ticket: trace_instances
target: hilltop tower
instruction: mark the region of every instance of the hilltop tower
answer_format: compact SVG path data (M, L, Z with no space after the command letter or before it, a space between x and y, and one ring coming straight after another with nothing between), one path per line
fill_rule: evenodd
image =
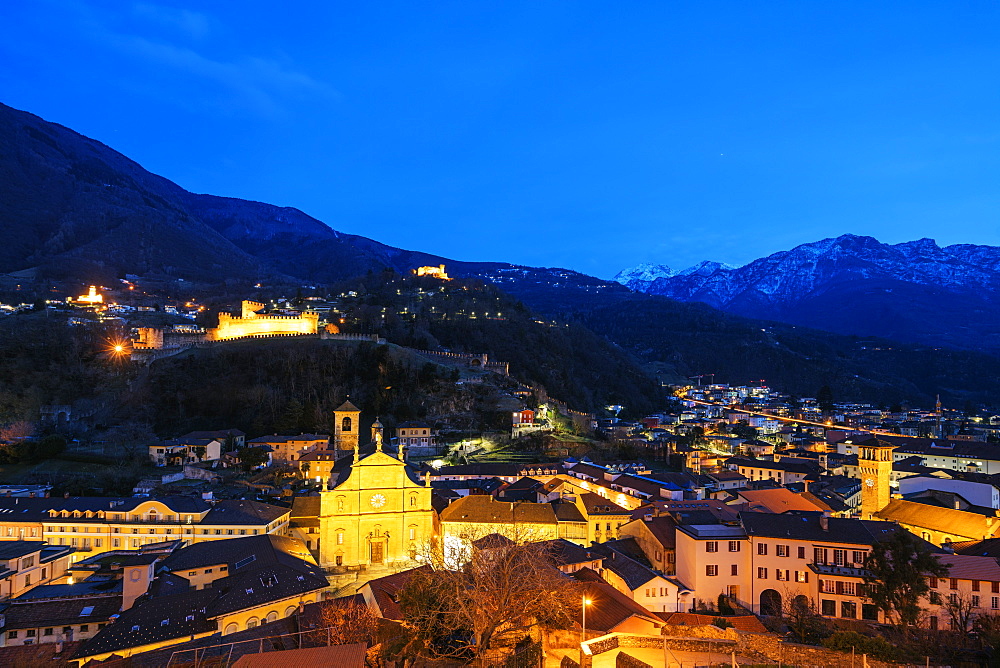
M895 447L874 437L870 442L860 444L858 466L862 481L861 504L861 519L867 520L872 519L873 515L887 506L890 500L890 483L893 460L893 451Z
M334 448L341 454L345 451L358 452L360 427L360 410L348 400L334 411Z

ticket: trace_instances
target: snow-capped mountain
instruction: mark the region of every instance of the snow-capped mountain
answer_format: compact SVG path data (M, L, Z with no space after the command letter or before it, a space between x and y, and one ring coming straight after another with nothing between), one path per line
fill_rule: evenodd
M631 268L620 271L613 279L613 280L634 290L644 292L648 288L651 283L660 278L668 278L676 274L668 265L644 263Z
M801 324L850 334L877 334L917 342L1000 349L1000 316L996 307L1000 301L1000 247L964 244L939 247L932 238L897 244L885 244L872 237L847 235L802 245L756 260L737 269L709 261L670 276L657 277L646 285L625 283L632 289L682 300L703 302L731 312Z

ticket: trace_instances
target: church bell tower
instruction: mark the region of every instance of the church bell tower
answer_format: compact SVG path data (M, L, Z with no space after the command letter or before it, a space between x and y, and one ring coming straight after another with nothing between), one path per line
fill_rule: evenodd
M872 441L860 445L858 462L859 472L862 482L861 501L861 519L867 520L872 519L873 515L887 506L891 498L890 483L893 460L893 452L896 447L874 438Z
M357 452L359 446L360 410L348 400L334 411L334 445L339 455L348 450Z

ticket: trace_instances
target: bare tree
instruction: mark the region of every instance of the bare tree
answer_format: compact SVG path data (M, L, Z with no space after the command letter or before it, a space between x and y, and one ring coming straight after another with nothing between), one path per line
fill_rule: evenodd
M446 657L466 660L475 665L493 665L497 652L512 647L539 626L551 628L569 628L576 605L577 583L557 570L545 543L519 541L509 538L527 532L525 527L509 526L503 531L451 545L447 555L440 548L430 559L433 568L416 574L400 593L399 601L405 617L404 624L413 636L406 649L430 657Z
M944 607L948 614L951 622L951 630L958 632L964 637L968 636L973 629L973 624L976 617L976 606L974 606L970 595L964 592L954 592L948 596Z
M326 600L320 604L320 625L319 640L329 645L360 643L372 644L378 627L378 616L366 605L341 599Z
M821 637L826 625L825 620L817 613L814 602L809 598L796 590L786 587L782 595L783 606L782 612L789 629L800 642L812 642Z

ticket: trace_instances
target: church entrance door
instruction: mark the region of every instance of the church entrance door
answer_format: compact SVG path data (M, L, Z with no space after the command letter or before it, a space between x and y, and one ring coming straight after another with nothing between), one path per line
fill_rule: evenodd
M380 541L371 543L371 563L376 564L381 564L384 560L384 543Z

